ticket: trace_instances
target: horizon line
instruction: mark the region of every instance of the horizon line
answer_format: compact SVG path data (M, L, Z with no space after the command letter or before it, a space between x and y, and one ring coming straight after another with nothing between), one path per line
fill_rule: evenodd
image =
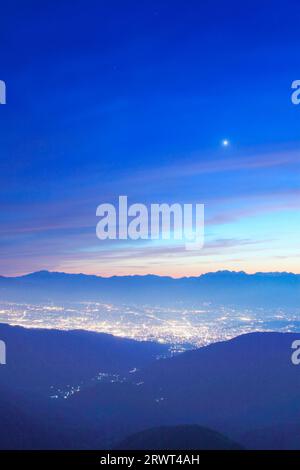
M242 270L228 270L228 269L212 271L209 271L199 274L200 275L175 277L170 275L160 275L151 273L143 274L133 274L117 275L105 276L97 274L87 274L83 272L78 272L52 271L46 269L42 270L34 271L19 275L15 275L9 276L0 274L0 278L10 279L14 279L23 278L31 275L43 273L52 274L61 274L73 276L77 276L96 277L100 279L125 278L142 277L150 277L165 278L177 280L184 279L192 279L199 278L206 275L215 274L225 273L236 274L243 274L247 276L263 275L290 275L299 276L300 274L295 272L289 271L257 271L252 273Z

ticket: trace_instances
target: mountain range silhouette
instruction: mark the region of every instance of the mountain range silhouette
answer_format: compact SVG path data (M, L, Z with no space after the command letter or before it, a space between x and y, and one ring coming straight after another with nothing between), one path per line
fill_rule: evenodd
M166 305L170 306L180 304L193 305L205 302L211 302L215 304L229 304L252 307L288 307L293 308L298 306L300 301L300 275L291 273L263 273L249 274L241 272L222 271L204 274L197 277L170 278L152 275L140 276L115 276L106 278L92 275L59 273L55 272L41 271L18 277L0 277L0 295L2 300L31 302L64 300L81 301L100 301L107 302L137 304L141 303Z

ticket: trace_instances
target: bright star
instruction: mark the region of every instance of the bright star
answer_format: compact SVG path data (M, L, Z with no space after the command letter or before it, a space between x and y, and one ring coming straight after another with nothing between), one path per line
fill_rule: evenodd
M222 146L226 147L229 146L230 143L229 140L225 139L222 141Z

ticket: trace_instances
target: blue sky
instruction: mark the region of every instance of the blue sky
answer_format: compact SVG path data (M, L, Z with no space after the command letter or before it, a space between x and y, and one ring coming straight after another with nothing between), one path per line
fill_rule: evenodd
M173 276L194 275L219 269L255 271L299 271L299 227L300 107L291 104L291 82L299 77L299 32L300 6L298 2L253 1L249 2L231 1L64 1L58 2L13 1L2 6L0 39L1 59L0 78L7 83L7 105L0 107L0 165L1 203L0 226L1 242L0 261L2 274L13 275L44 269L94 273L102 275L144 273L168 274ZM205 249L198 253L187 253L182 246L151 243L100 242L95 235L97 204L115 201L120 194L126 194L131 202L204 203L206 212ZM220 145L225 137L232 143L227 149Z

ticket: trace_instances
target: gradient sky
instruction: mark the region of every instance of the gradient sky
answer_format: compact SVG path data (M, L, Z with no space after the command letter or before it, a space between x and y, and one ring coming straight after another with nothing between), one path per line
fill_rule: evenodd
M0 107L0 172L1 202L0 225L0 274L15 275L43 269L60 271L93 273L102 275L151 273L176 276L191 275L222 269L257 271L299 271L300 188L299 181L300 157L300 107L291 104L291 82L300 78L299 43L300 5L298 1L250 1L148 0L62 1L11 1L1 5L0 52L1 56L0 78L7 83L7 105ZM199 252L188 252L176 243L100 241L96 238L96 207L102 202L115 202L120 194L128 195L130 203L181 202L205 203L205 248ZM222 147L221 140L230 139L231 146Z

